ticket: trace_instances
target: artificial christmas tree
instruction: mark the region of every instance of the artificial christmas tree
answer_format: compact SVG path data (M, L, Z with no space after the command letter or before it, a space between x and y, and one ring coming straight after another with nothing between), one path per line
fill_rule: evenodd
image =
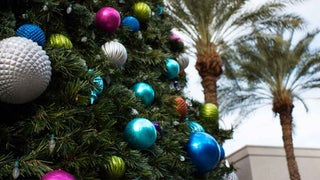
M176 74L168 77L167 59L176 59L181 53L170 46L171 25L162 9L162 0L143 1L91 0L82 1L42 0L6 0L0 2L0 41L17 36L16 30L24 24L31 24L41 28L49 41L40 43L50 62L50 76L44 90L32 85L37 78L27 75L42 70L34 70L28 66L24 67L27 76L20 76L21 84L31 85L39 94L31 98L27 97L30 92L23 88L19 88L19 98L25 94L27 101L22 101L17 104L9 101L0 101L0 120L0 179L49 179L54 176L61 176L79 179L191 179L202 177L210 179L221 177L227 170L220 167L221 148L215 144L213 152L214 161L205 173L199 172L188 154L188 142L192 133L189 121L184 121L176 110L175 97L184 97L183 90L186 84L185 73L178 74L180 68L174 68ZM187 116L201 124L205 131L211 127L199 119L200 103L188 100L190 105ZM22 52L0 51L0 72L7 72L8 67L4 62ZM141 21L139 30L132 30L118 20L129 16L134 17ZM231 132L221 130L214 132L209 131L213 137L212 143L222 144L226 138L230 138ZM152 94L139 91L135 86L138 82L150 85ZM20 72L15 63L10 63L10 77ZM19 38L24 38L33 41L34 35L25 34L30 30L26 29ZM1 93L2 98L15 98L15 94ZM21 62L28 61L29 57L17 57ZM8 87L8 82L4 80L0 89ZM170 88L173 83L178 84L183 88ZM192 154L192 158L196 161L197 155ZM111 42L119 44L109 46ZM109 15L111 9L113 14Z

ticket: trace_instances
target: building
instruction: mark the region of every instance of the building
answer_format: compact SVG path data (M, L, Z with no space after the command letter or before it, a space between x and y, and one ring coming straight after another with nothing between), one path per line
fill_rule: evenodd
M236 173L239 180L289 180L289 175L286 161L285 152L283 147L257 146L253 146L249 145L251 146L246 146L233 153L226 158L230 164L233 164L236 169ZM320 149L308 148L295 148L295 154L298 165L299 170L302 180L320 180Z

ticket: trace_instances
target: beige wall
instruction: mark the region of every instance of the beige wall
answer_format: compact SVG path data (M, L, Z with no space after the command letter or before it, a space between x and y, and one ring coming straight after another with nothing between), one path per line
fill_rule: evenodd
M285 156L284 148L280 147L260 146L245 146L227 157L230 164L232 163L237 170L236 174L237 174L239 180L288 180L289 178ZM320 180L320 149L304 148L295 148L295 153L301 177L302 180Z

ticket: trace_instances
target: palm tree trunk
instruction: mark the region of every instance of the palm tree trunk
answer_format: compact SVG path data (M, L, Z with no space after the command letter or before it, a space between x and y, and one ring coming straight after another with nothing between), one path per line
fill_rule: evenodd
M217 81L223 71L222 68L223 64L220 56L217 52L213 43L208 44L201 41L200 40L197 44L197 61L195 66L198 72L202 79L201 83L204 89L205 103L212 103L218 106L217 89Z
M286 155L287 164L289 172L290 180L300 180L300 176L297 163L295 158L294 151L292 135L292 112L293 106L289 108L284 108L283 110L279 112L280 116L280 120L282 129L284 147Z
M217 77L208 75L209 76L202 77L202 79L201 83L203 87L204 91L205 102L208 103L212 103L216 105L218 105L217 98Z

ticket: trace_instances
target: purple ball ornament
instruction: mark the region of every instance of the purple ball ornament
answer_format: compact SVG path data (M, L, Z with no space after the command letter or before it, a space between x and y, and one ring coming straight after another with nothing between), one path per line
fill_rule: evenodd
M158 133L159 131L159 134L162 130L161 125L160 127L159 123L155 122L152 122Z
M104 7L100 9L99 9L95 16L95 22L98 27L102 30L108 32L113 32L120 26L121 22L121 17L119 12L115 9L111 7Z
M47 173L43 176L42 176L41 180L76 180L73 175L72 175L65 171L60 169L56 170L54 170Z

